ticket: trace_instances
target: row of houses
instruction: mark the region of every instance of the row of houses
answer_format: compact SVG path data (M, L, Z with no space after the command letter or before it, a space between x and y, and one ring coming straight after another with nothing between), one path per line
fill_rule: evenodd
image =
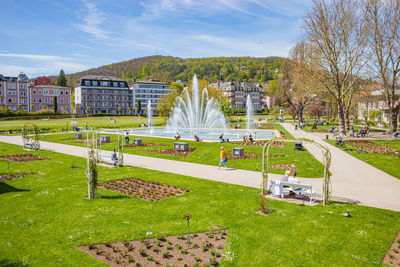
M121 79L111 76L87 75L76 81L74 92L74 112L81 113L129 114L134 111L141 113L146 112L149 100L152 108L155 114L157 111L157 106L162 98L172 91L171 84L152 79L140 81L135 81L130 84ZM0 75L0 105L7 105L13 111L20 110L30 112L46 109L52 110L54 106L53 100L56 99L59 112L71 112L71 88L52 85L35 85L24 73L20 73L17 77L11 77ZM258 111L264 109L270 108L273 104L273 98L268 96L264 91L262 85L256 83L236 82L226 82L222 83L212 83L208 85L211 87L217 87L230 102L234 110L246 108L246 99L249 94L251 97L254 109ZM137 106L140 101L141 107Z
M0 73L0 105L4 106L6 105L14 112L18 110L30 112L43 110L44 109L53 109L54 105L53 101L56 99L58 111L63 112L70 110L71 102L71 88L52 85L34 85L25 73L21 73L16 77L4 76Z

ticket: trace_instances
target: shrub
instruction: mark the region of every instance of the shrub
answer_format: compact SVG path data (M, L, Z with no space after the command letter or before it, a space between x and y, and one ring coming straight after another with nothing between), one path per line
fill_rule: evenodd
M260 195L258 202L259 205L261 209L261 211L263 214L267 214L271 213L270 206L269 208L270 202L269 204L269 199L264 196L265 195Z

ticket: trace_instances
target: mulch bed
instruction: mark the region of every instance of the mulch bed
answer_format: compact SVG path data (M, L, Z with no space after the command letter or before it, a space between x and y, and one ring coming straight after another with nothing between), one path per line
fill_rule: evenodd
M370 153L377 154L397 155L399 152L395 149L366 140L345 140L345 144L347 145L354 146L364 151L366 151Z
M400 231L389 249L383 260L383 263L388 265L395 266L400 266Z
M29 175L36 174L34 173L12 173L10 174L0 174L0 182L2 182L12 180L23 177Z
M286 164L279 164L269 165L269 168L281 169L286 170L294 171L298 171L298 170L295 166L294 164L290 163Z
M241 145L246 146L263 146L269 141L257 141L253 142L247 142L249 143L241 142L231 142L231 144ZM272 149L273 148L283 148L283 145L281 141L276 141L271 144Z
M226 151L228 152L227 154L228 160L240 160L253 159L257 159L262 158L262 154L257 153L245 152L244 151L244 156L242 157L233 156L231 151ZM284 157L284 155L270 155L267 157L271 158L280 157Z
M162 146L168 146L165 144L149 143L142 143L142 145L138 146L134 144L124 144L124 147L147 147Z
M189 150L187 151L181 151L173 149L169 149L151 150L144 150L141 152L148 152L152 153L163 154L175 156L185 157L189 156L192 152L196 150L198 148L189 148Z
M143 180L138 178L132 177L133 178L128 178L102 183L99 184L99 187L114 191L139 198L149 201L155 201L177 195L182 195L190 190L174 186L159 183L151 181Z
M35 161L42 160L49 160L49 158L45 158L37 156L38 155L30 154L22 154L20 155L14 155L0 156L0 158L2 158L10 161L17 162Z
M226 241L228 230L221 230L204 233L191 234L189 249L187 249L187 235L162 237L157 238L99 244L77 247L82 251L97 259L106 263L111 266L217 266L221 260Z
M79 139L71 138L69 139L65 139L63 140L68 140L74 142L72 143L83 144L87 144L87 141L83 139ZM102 146L104 144L113 143L116 141L110 141L108 142L101 142ZM92 142L90 138L89 141L89 145L92 145Z

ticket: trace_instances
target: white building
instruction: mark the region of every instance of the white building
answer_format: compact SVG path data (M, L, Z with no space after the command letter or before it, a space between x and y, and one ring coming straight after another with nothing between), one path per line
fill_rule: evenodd
M118 78L109 76L105 76L87 75L78 80L77 81L75 87L75 111L78 113L97 113L120 114L129 114L132 110L133 101L132 90L129 89L127 82Z
M149 80L136 81L129 85L129 89L133 90L133 108L137 111L139 110L137 106L139 99L141 104L140 111L141 114L146 113L147 106L149 99L151 102L151 106L154 114L158 113L157 112L156 108L160 100L170 92L173 90L169 88L171 84L158 81L158 80L151 79Z

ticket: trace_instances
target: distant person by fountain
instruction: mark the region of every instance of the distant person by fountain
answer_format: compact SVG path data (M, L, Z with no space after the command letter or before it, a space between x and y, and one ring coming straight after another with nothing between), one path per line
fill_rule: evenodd
M194 135L194 140L197 142L201 142L202 140L196 135Z

